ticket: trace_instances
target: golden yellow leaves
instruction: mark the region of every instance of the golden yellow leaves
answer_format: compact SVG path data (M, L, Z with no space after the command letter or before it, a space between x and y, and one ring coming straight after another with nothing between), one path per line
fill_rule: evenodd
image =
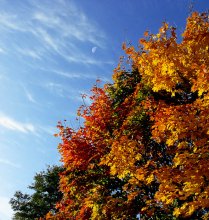
M167 108L165 104L159 104L158 108L151 118L154 122L152 133L153 136L158 142L165 141L168 146L174 145L176 141L188 139L188 138L195 142L198 137L203 136L203 132L206 135L209 129L209 122L208 117L209 109L207 104L206 106L206 102L201 102L198 98L193 104L189 104L177 106L167 106ZM178 144L182 143L180 141ZM180 150L180 145L178 145Z
M193 155L188 154L184 154L180 155L177 154L175 158L174 157L175 168L163 168L156 174L157 178L161 183L158 191L155 195L155 198L160 201L167 205L171 205L177 199L181 201L182 205L175 208L173 215L178 217L179 215L186 216L190 216L196 210L200 207L208 207L209 202L206 202L209 197L209 190L208 192L209 187L206 187L205 177L201 174L209 172L204 169L205 162L201 161L198 162L198 158ZM206 189L203 192L202 189ZM177 168L175 167L180 166Z
M146 181L148 185L154 181L154 175L153 174L149 175L146 179Z
M186 29L183 35L184 37L182 43L177 44L176 39L175 27L168 27L168 24L164 23L163 27L159 29L159 34L153 35L146 31L144 35L148 39L141 39L139 43L143 46L139 54L136 53L133 47L128 48L124 47L125 51L130 55L135 65L138 69L142 76L143 80L147 85L151 86L153 91L157 92L163 90L169 92L174 96L178 90L175 88L178 83L182 83L185 76L192 87L192 92L198 91L199 96L208 91L208 84L209 80L208 75L209 58L208 54L209 42L209 22L207 16L203 14L194 13L190 19L189 17Z
M189 194L189 195L195 192L197 195L200 190L200 186L199 182L200 182L202 181L195 182L197 181L187 181L189 182L184 182L183 190L185 194Z
M188 216L192 215L192 213L196 210L197 206L196 208L193 204L188 203L184 203L184 205L180 208L175 208L173 213L174 215L174 216L178 217L180 215L184 214L184 216Z
M127 136L123 136L118 140L114 140L111 147L111 151L108 155L101 159L101 161L100 165L105 164L109 166L110 166L110 171L112 175L116 175L120 178L124 178L127 174L131 175L135 169L135 162L141 159L141 155L138 151L137 144L138 146L138 142L134 140L130 140Z
M191 40L195 39L196 41L204 37L205 33L208 33L209 24L208 17L207 13L204 13L200 14L196 12L194 12L191 17L188 17L187 22L186 28L183 34L182 35L185 41L187 40Z
M208 92L209 86L208 88L209 76L209 69L206 69L208 68L204 66L206 65L202 65L200 69L199 67L199 70L196 70L197 80L194 80L194 85L193 83L192 90L193 92L198 91L198 95L200 96L204 93Z

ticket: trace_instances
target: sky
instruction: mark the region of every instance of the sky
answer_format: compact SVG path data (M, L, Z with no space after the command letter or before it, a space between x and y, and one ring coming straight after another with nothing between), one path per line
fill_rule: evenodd
M124 55L121 43L126 42L137 46L139 39L143 37L143 33L148 30L152 33L157 33L163 21L177 28L180 42L180 34L184 29L187 17L192 10L203 12L209 10L209 1L205 0L131 0L107 0L101 1L93 0L0 0L0 220L11 220L12 211L8 202L17 190L28 192L27 186L31 184L36 173L46 169L47 165L59 164L60 158L57 148L60 139L53 136L57 131L56 126L58 121L67 120L67 124L76 129L79 125L76 119L77 108L82 104L81 94L91 94L90 90L98 78L101 80L101 84L110 83L113 69L117 66L120 56ZM90 103L87 98L86 103Z

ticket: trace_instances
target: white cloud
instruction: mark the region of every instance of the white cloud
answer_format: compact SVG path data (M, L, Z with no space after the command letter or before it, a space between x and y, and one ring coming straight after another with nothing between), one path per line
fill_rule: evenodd
M65 86L62 85L57 83L49 82L45 84L44 87L46 88L51 92L56 94L61 97L64 97L64 92L65 92L63 87Z
M105 39L106 37L102 30L92 21L89 20L84 13L80 10L70 1L62 1L58 3L57 1L44 1L44 3L39 1L33 1L33 9L30 15L30 31L34 36L40 40L49 52L54 52L49 49L55 50L61 56L65 57L65 50L70 48L71 52L70 54L66 54L72 56L76 55L83 54L83 52L78 50L77 42L84 43L91 43L99 47L104 48L105 46Z
M0 197L0 219L3 220L11 220L12 218L12 216L13 212L9 203L10 198L4 197Z
M97 65L99 66L105 64L113 65L114 63L111 61L100 61L98 60L85 55L86 54L78 53L80 54L65 55L64 58L68 61L74 63L84 64L91 65Z
M54 55L56 53L63 58L70 62L88 65L93 65L114 64L110 61L100 61L95 58L90 58L85 51L80 49L84 45L88 43L99 48L106 48L106 36L102 30L95 22L88 19L84 12L78 9L72 1L58 1L52 0L43 2L38 0L34 1L30 0L25 4L23 9L18 6L15 13L9 10L6 12L0 10L0 30L5 30L27 35L27 38L31 38L31 41L25 43L32 43L42 49L41 52L36 50L28 49L16 50L19 52L34 59L49 58L46 53Z
M0 158L0 163L3 164L14 167L15 168L19 168L22 167L18 164L14 163L11 161L7 159Z
M29 101L35 104L38 104L36 100L34 98L32 94L28 91L24 85L22 85L23 88L25 92L25 94Z
M53 70L50 72L53 72L60 76L66 77L67 78L74 79L75 77L75 79L83 77L82 75L78 73L74 73L62 71L57 70Z
M0 115L0 126L1 126L10 130L18 131L24 133L33 133L35 132L35 128L32 124L28 123L25 123L19 122L9 117L4 115Z
M6 53L4 49L2 48L0 48L0 53L4 53L2 54Z
M48 46L50 47L57 52L60 53L59 49L60 45L60 42L55 40L55 38L50 35L46 30L42 28L38 28L38 29L35 30L37 31L33 31L34 34L40 38L42 38L43 44Z
M27 91L26 94L27 97L29 101L33 103L37 103L33 97L32 94Z
M22 29L17 22L17 16L15 15L8 14L4 12L3 14L1 11L0 18L0 22L1 26L9 30L23 31L22 30Z
M85 73L77 73L67 72L59 70L50 70L50 72L53 72L60 76L71 79L91 79L95 80L100 79L103 81L108 81L108 82L111 80L106 77L100 77L102 76L99 76L103 74L98 75L100 74L88 73L89 72ZM47 71L49 71L48 69Z
M34 59L39 59L40 60L41 59L41 55L39 51L37 51L30 49L17 48L17 51L21 54L25 56L30 57Z
M96 25L96 24L89 20L84 13L80 10L71 2L67 1L63 1L61 4L56 2L51 3L47 4L47 0L44 4L35 3L36 10L33 14L33 19L39 22L43 26L49 29L53 30L61 36L61 37L71 39L73 38L82 42L89 42L96 45L100 47L104 47L104 43L103 41L105 37L104 33Z
M47 16L41 12L35 12L34 15L34 19L35 19L41 22L42 23L43 23L51 27L52 26L59 24L59 20L58 22L57 19L52 20Z
M57 130L56 126L40 126L39 129L44 132L51 136L53 136L56 132L57 134Z

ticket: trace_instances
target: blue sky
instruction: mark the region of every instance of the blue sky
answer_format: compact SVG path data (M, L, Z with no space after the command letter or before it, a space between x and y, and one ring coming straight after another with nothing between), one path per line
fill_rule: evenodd
M67 119L69 126L77 128L76 115L77 108L82 104L81 93L89 94L91 88L95 83L97 78L101 79L103 83L111 82L112 71L117 65L119 58L123 53L121 46L123 42L130 42L135 46L143 35L144 31L149 30L153 33L157 32L162 22L166 21L179 29L179 33L183 31L189 11L191 0L131 0L106 0L102 1L92 0L81 0L77 1L65 0L0 0L0 112L0 178L1 182L0 193L0 220L11 219L11 211L8 202L16 190L28 191L27 186L32 183L35 173L45 169L47 164L59 164L59 155L56 148L60 140L52 135L57 132L56 125L59 120ZM202 12L209 9L209 2L205 0L193 1L193 9Z

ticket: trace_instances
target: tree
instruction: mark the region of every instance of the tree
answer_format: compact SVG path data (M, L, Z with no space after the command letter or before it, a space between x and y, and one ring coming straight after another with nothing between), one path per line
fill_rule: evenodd
M38 219L45 216L49 211L54 213L58 210L55 207L56 203L62 198L62 194L59 190L59 174L63 171L63 167L59 166L49 166L46 171L43 171L35 175L33 184L27 187L35 192L31 195L27 194L23 194L20 190L16 192L10 202L12 208L15 212L13 219L18 220L25 219L23 220L30 219Z
M209 38L209 20L207 12L200 14L195 12L188 18L182 41L178 43L175 29L164 22L157 35L145 31L145 38L140 40L139 48L123 46L128 57L127 62L121 61L114 71L112 84L105 85L103 88L93 87L91 99L92 103L89 107L84 105L78 110L78 115L84 119L84 124L77 131L58 123L59 135L62 141L59 148L66 171L61 174L60 188L63 193L62 200L56 205L60 212L47 214L47 219L137 219L140 213L140 219L207 219L209 215L209 172L208 168L209 156Z

